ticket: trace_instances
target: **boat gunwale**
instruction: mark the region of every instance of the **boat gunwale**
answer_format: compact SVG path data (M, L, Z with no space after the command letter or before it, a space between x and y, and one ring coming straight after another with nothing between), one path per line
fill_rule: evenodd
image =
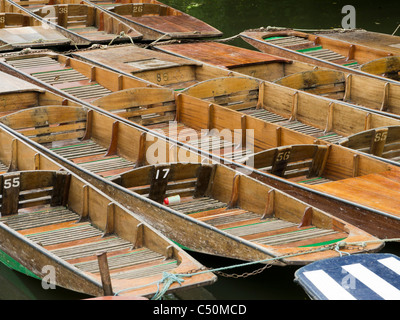
M310 59L327 65L331 68L343 69L344 72L357 74L382 80L389 82L398 84L400 82L395 80L388 78L383 77L358 70L353 69L346 66L340 65L315 57L311 57L301 52L297 52L297 51L279 46L269 43L267 45L280 50L285 51L289 53L298 55L304 58ZM245 31L240 34L240 37L249 39L249 40L257 42L261 44L265 45L265 41L258 38L254 38L247 34L246 35L247 31ZM253 31L248 31L251 32Z
M25 8L12 0L3 0L9 2L13 6L14 6L20 10L40 21L45 24L49 25L57 29L61 30L61 31L81 40L83 43L76 43L76 41L72 39L70 40L77 46L81 45L82 46L89 45L93 43L100 43L105 42L109 43L109 40L95 40L93 41L88 38L59 25L51 21L45 19L28 9ZM119 22L124 24L127 27L136 33L137 35L130 38L137 40L141 39L143 36L136 30L132 27L121 21L113 17L115 19ZM95 6L87 2L86 6ZM118 37L118 34L115 34L115 37ZM109 14L107 11L103 13Z
M91 104L85 102L67 93L58 91L53 87L44 82L33 77L28 74L24 73L0 60L0 65L4 65L6 69L11 69L17 74L34 82L38 83L50 91L67 98L94 110L118 120L141 131L148 132L165 141L166 137L155 130L151 130L119 116L106 111ZM312 194L316 194L323 198L327 198L339 202L341 202L354 208L358 208L381 216L394 219L400 221L400 217L395 216L383 211L362 205L358 203L331 195L285 179L280 177L256 170L252 169L256 174L267 179L272 179L284 184L292 186L295 189L303 190ZM250 170L248 166L238 163L192 146L190 146L172 138L168 138L167 140L178 146L190 151L215 159L221 163L227 164L232 167L246 171ZM385 163L398 166L399 164L387 159L365 154L367 156ZM14 132L16 134L24 141L30 143L31 141L17 132L11 131L8 127L1 123L0 122L0 127L10 132ZM96 179L96 175L84 169L79 167L72 163L71 165L77 170L81 170ZM32 141L35 147L45 151L40 145ZM52 153L58 160L63 161L58 155ZM126 73L110 70L111 71L121 74L126 74ZM155 203L158 208L159 204Z

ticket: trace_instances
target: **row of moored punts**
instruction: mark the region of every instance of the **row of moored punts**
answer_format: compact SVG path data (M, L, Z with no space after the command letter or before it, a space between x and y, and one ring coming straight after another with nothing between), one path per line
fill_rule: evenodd
M184 281L170 285L167 292L212 284L217 277L189 255L191 251L250 262L280 266L295 265L300 266L341 256L376 252L382 249L386 240L400 238L400 60L398 49L385 36L378 47L377 35L357 30L335 33L306 34L294 30L273 28L244 31L240 36L260 51L244 49L210 39L222 36L220 31L186 14L154 0L124 1L70 1L2 0L0 18L0 93L1 101L0 120L1 248L4 264L11 260L22 266L27 274L42 280L49 265L56 269L56 285L92 296L114 295L151 297L158 293L166 274L184 275ZM350 41L362 37L363 43Z

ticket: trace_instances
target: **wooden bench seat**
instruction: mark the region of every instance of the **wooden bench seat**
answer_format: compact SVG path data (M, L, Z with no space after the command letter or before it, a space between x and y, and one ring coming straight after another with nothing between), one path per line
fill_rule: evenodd
M110 11L122 16L133 17L139 17L151 15L162 16L167 15L168 11L168 7L164 5L152 3L130 3L128 4L120 4L113 7L108 8Z
M314 70L312 71L307 71L290 75L279 79L275 81L275 83L298 90L301 90L313 94L324 96L328 98L335 99L343 99L345 95L345 75L341 72L330 70Z
M302 181L308 179L322 176L328 154L328 147L320 145L295 145L291 146L287 146L261 151L246 159L246 163L252 163L254 168L263 171L289 179L293 179Z
M385 127L376 128L368 130L352 135L341 140L339 144L343 146L363 152L395 161L400 161L400 126L391 126Z

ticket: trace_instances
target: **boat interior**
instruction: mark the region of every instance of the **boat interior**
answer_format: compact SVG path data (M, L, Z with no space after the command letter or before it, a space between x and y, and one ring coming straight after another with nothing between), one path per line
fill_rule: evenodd
M19 171L2 174L0 178L2 186L1 199L1 222L8 228L27 238L52 254L99 281L100 275L97 253L107 251L110 274L112 282L115 288L121 288L122 281L131 281L131 285L140 278L147 278L159 276L164 272L174 270L181 262L181 256L165 240L154 237L154 232L115 203L106 198L87 186L73 178L66 171L53 171L35 170L33 171ZM127 233L121 226L123 216L123 224L132 226ZM111 215L115 216L114 225L107 221Z
M98 67L82 63L76 60L65 56L53 54L37 54L35 55L28 55L21 58L6 58L5 62L15 68L65 93L86 102L90 102L100 97L110 94L112 91L124 89L127 87L145 86L149 84L143 81L131 78L126 78L122 79L118 74L111 74Z
M177 164L173 163L141 167L114 177L112 181L130 190L155 201L161 203L170 208L231 234L264 246L275 246L306 247L339 241L347 237L347 233L343 226L335 226L329 217L323 216L304 204L295 204L294 199L288 198L285 202L279 193L272 189L262 191L265 186L232 170L218 165L196 164ZM285 203L286 208L280 207Z
M109 14L101 11L97 8L88 4L84 4L65 1L52 0L48 1L21 0L15 2L15 4L33 13L47 21L51 22L76 34L90 41L100 43L110 43L110 41L120 42L122 38L115 38L122 32L134 39L140 38L141 34L121 21L117 20ZM10 1L5 5L15 10L22 11ZM125 37L124 41L129 39Z
M236 72L267 81L273 81L296 73L315 70L317 68L310 64L266 54L266 53L233 46L224 43L216 42L197 42L195 43L171 44L158 44L154 46L156 50L183 57L186 57L201 62L225 68Z
M297 51L297 52L308 55L314 58L320 59L353 68L360 68L360 63L354 57L354 52L348 49L338 47L336 48L331 47L322 37L317 37L300 32L290 30L284 31L274 32L269 35L267 35L262 39L266 42L273 45Z
M346 85L342 72L319 70L297 74L283 78L279 84L293 88L289 89L266 82L260 84L254 80L243 78L219 78L203 82L186 89L182 93L208 101L276 125L310 136L328 143L340 144L348 137L364 137L363 143L359 139L351 138L352 143L346 143L345 146L398 162L397 152L398 146L397 142L400 138L398 130L393 129L399 125L399 120L393 118L375 114L326 99L321 99L298 91L305 87L312 88L313 92L330 92L329 98L340 98L341 95L345 101L347 95L342 88ZM386 134L382 135L377 133L376 140L372 139L368 140L374 130L387 130ZM378 141L384 150L384 154L375 148ZM332 86L332 80L339 81ZM321 86L313 86L314 82ZM344 81L339 86L340 80ZM243 90L245 87L248 91Z

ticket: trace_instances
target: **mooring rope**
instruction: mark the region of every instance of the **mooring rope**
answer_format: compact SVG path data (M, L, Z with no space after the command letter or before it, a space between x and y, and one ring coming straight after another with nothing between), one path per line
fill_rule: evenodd
M115 36L110 42L108 45L110 46L114 41L115 39L122 38L126 37L130 39L131 43L134 44L134 42L132 38L127 34L123 31L121 31L119 35Z
M400 27L400 23L392 34L392 36L395 35L395 34L398 30Z
M365 247L367 244L379 242L400 242L400 238L395 238L391 239L380 239L367 241L353 242L349 242L341 241L337 243L318 248L282 256L270 258L258 261L245 262L240 264L211 269L203 270L196 272L183 274L185 273L175 274L176 273L163 272L162 279L151 283L136 287L123 289L113 294L117 296L123 292L130 291L152 285L157 285L157 292L152 298L152 300L160 300L172 284L176 282L180 284L183 282L185 277L190 277L207 273L216 273L218 272L236 268L245 267L256 264L267 264L270 262L307 254L333 250L339 253L340 257L344 254L351 255L350 253L342 251L346 246L356 246ZM162 289L159 288L162 284Z

